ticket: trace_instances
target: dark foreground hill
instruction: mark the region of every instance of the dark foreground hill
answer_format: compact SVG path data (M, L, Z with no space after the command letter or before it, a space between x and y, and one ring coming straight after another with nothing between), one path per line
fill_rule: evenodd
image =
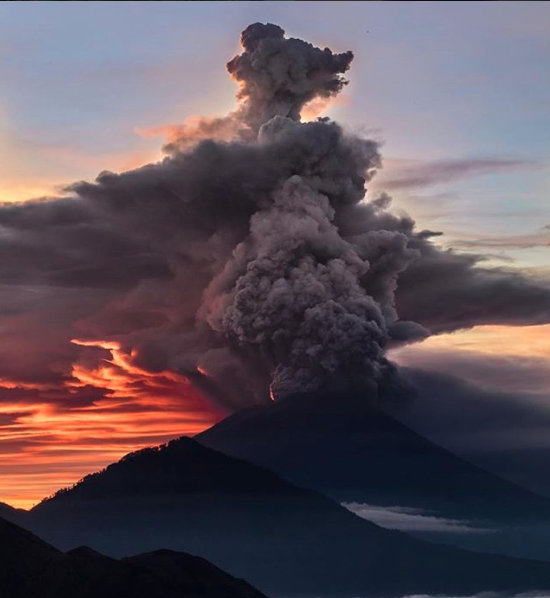
M87 477L74 487L43 502L28 513L28 525L54 545L66 549L85 544L113 556L121 556L135 552L166 548L199 554L239 577L247 579L262 591L277 596L291 597L322 596L326 598L361 596L392 596L423 593L470 594L482 591L521 591L550 589L550 564L475 553L416 540L402 533L384 529L360 518L319 493L296 487L267 470L207 448L188 438L181 438L165 446L133 453L99 473Z
M163 550L124 559L120 561L105 556L83 546L68 553L63 553L44 542L33 534L0 517L0 597L5 598L241 598L266 598L246 582L234 578L203 559L186 554Z

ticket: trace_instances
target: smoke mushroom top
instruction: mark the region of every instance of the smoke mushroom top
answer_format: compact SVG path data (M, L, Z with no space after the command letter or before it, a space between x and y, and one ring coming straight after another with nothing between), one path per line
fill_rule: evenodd
M321 388L361 388L374 397L378 388L400 389L399 373L384 355L391 343L413 341L432 333L490 322L531 323L550 319L550 291L516 273L479 268L479 256L443 252L435 247L426 233L416 232L411 218L390 212L387 194L365 201L366 185L381 165L378 143L349 133L327 118L301 123L300 112L309 101L335 96L343 88L353 53L334 54L297 39L286 38L280 26L255 23L242 33L243 52L228 63L228 71L239 84L238 108L225 118L202 119L192 131L185 125L177 129L163 161L121 174L102 172L94 183L80 182L71 186L64 197L0 206L0 243L7 257L0 269L4 286L10 289L48 289L48 297L41 296L42 310L71 320L69 328L84 337L115 340L138 366L152 371L173 370L183 374L228 409ZM27 306L18 290L0 296L3 307L15 313Z
M240 115L242 120L255 131L274 116L285 116L295 120L300 120L300 113L306 103L316 98L328 98L337 94L346 83L341 74L347 71L353 58L352 51L334 55L328 48L321 50L299 39L286 39L284 30L276 25L256 23L250 26L242 33L241 42L244 52L231 60L227 65L228 72L242 85L237 97L242 100Z

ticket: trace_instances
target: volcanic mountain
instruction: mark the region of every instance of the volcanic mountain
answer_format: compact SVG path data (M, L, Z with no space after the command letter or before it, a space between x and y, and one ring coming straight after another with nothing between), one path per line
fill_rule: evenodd
M206 446L269 468L294 483L316 489L340 502L362 505L404 508L485 528L488 533L441 534L436 538L472 548L529 557L550 559L550 545L547 532L539 533L541 522L550 522L550 500L518 486L468 462L428 440L358 395L344 396L314 393L240 411L194 438ZM524 541L527 533L531 541Z
M359 396L335 396L316 393L239 411L194 438L204 445L271 469L295 483L317 489L341 502L361 502L379 505L404 505L437 512L444 516L490 521L544 514L550 517L550 501L469 463L421 436L383 411L374 407Z
M28 525L59 548L66 549L85 544L113 556L162 548L187 551L208 558L236 576L247 579L262 590L275 596L295 597L318 596L329 598L373 595L392 596L415 593L475 593L486 590L519 591L550 589L550 564L492 555L475 554L459 548L437 545L415 539L401 532L387 530L359 517L317 492L297 487L265 469L205 447L191 439L183 437L166 445L133 453L98 473L88 476L72 488L61 492L39 504L28 513Z
M81 547L64 554L27 531L0 517L0 597L6 598L118 598L265 598L261 593L245 582L232 577L203 559L186 554L163 550L124 559L120 561L102 555L89 548Z

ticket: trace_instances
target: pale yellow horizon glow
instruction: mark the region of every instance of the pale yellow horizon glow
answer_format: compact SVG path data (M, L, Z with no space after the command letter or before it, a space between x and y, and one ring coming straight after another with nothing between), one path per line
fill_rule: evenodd
M429 337L416 347L426 350L453 350L468 351L497 356L508 356L539 357L550 361L550 324L545 325L521 326L488 325L480 326L470 329ZM399 355L400 349L393 351L393 355Z

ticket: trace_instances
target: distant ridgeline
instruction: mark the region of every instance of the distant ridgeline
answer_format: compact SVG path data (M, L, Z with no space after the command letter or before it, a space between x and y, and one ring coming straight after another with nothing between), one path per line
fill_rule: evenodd
M14 518L60 549L67 550L84 545L114 557L164 548L203 556L235 576L246 579L268 595L285 597L322 596L329 598L349 598L368 595L394 596L412 593L476 593L482 591L526 591L550 588L550 564L469 552L465 550L421 541L400 532L388 530L362 519L318 492L299 488L261 467L223 454L184 437L159 448L143 450L128 456L97 474L87 477L73 488L41 503L28 512L13 511Z

